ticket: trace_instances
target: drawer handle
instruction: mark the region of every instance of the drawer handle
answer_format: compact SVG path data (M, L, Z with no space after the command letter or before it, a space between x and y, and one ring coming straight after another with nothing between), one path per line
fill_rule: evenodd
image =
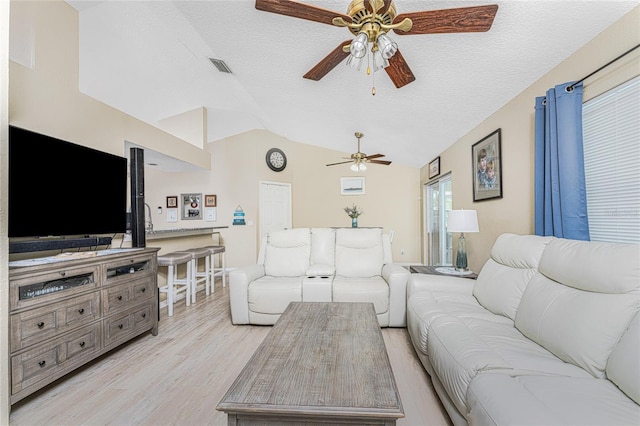
M66 272L64 271L62 271L61 270L60 275L64 277L65 275L66 277Z
M40 361L38 362L40 363L38 363L41 368L45 366L46 365L46 361L44 360Z
M44 322L38 322L37 325L38 328L43 328L45 324Z
M84 314L85 311L84 308L82 308L78 310L79 314L82 314L80 315Z
M83 348L85 346L85 342L83 341L79 343L79 346Z
M121 296L117 296L118 301L119 300L122 300L123 297L120 295Z
M120 329L124 328L123 327L123 324L119 324L118 327Z
M146 318L146 313L144 313L140 316L142 316L142 318Z
M142 288L141 291L143 294L146 290L146 288Z

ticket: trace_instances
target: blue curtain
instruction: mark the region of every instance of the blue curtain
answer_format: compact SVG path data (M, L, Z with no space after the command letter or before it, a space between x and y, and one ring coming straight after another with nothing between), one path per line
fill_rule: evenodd
M564 83L548 90L546 96L536 98L535 115L535 234L539 235L581 240L590 240L589 234L582 134L582 101L583 87L581 82L569 89L572 83Z

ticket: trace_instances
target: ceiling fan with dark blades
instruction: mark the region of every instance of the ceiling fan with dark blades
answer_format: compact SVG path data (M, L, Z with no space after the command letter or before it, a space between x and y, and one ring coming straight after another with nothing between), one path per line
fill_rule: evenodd
M415 80L415 76L394 42L385 35L391 31L399 35L478 32L485 32L490 30L499 5L492 5L421 11L397 14L394 0L352 0L345 14L292 0L256 0L255 7L259 10L341 27L347 27L356 38L342 42L323 59L302 77L318 81L345 59L349 57L347 64L359 69L364 52L370 44L373 61L374 71L383 67L396 87L400 88Z
M355 135L357 139L358 144L356 153L351 154L348 161L345 161L327 164L327 166L331 166L343 164L352 163L351 170L356 171L366 171L366 163L389 165L391 164L391 161L383 160L377 160L377 159L385 156L384 154L380 154L368 155L360 151L360 139L365 135L360 132L356 132Z

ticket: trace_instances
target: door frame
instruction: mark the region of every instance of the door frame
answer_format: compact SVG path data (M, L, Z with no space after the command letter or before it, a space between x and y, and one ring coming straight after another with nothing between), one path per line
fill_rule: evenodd
M431 244L431 213L431 199L429 196L430 187L438 186L438 190L442 192L443 183L448 181L452 185L452 174L448 173L440 177L431 181L425 183L423 187L423 206L424 212L423 223L424 228L423 243L425 247L423 261L426 266L431 264L433 248ZM451 239L450 233L446 232L446 223L447 213L445 204L447 204L441 193L441 206L443 210L440 216L442 223L439 224L441 227L439 234L440 242L440 247L445 249L445 253ZM445 261L440 263L446 265L450 264L447 254L441 253ZM453 201L453 193L451 193L450 205ZM449 247L452 253L452 245Z
M263 232L263 201L262 191L263 185L276 185L281 186L288 187L289 208L288 217L288 225L285 229L292 229L292 184L287 182L268 181L260 180L259 183L259 234L261 239L264 233Z

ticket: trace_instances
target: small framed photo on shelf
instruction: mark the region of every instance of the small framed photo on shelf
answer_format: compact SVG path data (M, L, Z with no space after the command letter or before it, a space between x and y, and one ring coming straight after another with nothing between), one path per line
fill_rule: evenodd
M480 201L503 197L502 185L501 139L501 129L496 130L472 146L473 190L473 201Z
M167 196L166 199L166 207L169 208L177 208L178 206L178 196Z
M205 207L217 207L217 195L205 195Z
M440 173L440 158L439 156L433 160L429 163L428 170L428 178L431 179L436 177L441 174Z

